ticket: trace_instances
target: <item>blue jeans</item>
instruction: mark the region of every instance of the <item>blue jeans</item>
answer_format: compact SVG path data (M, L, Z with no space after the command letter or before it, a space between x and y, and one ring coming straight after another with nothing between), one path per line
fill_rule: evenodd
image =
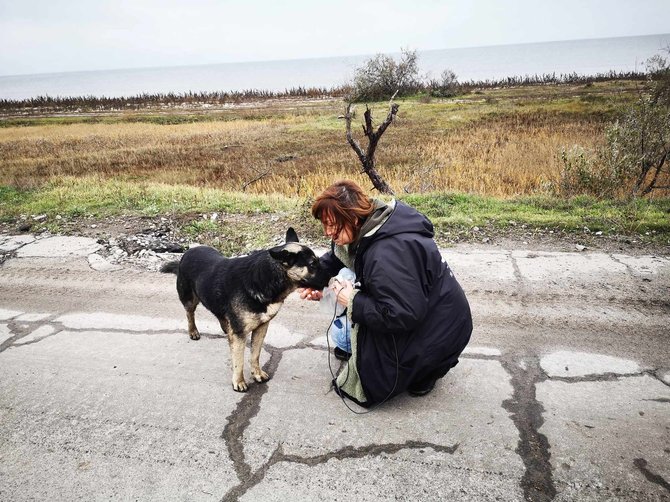
M329 332L331 339L336 346L347 353L351 353L350 325L346 312L334 319L329 329Z

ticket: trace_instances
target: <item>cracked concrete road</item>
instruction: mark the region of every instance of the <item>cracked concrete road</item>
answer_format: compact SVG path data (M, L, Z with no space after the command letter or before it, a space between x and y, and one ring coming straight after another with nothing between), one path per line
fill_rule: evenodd
M228 345L213 317L202 308L197 313L203 339L191 342L173 276L107 264L94 241L81 238L0 237L0 394L0 500L428 500L670 500L670 257L596 253L536 252L465 246L443 251L471 300L475 323L473 338L459 365L425 398L399 397L366 415L353 414L329 388L331 377L324 333L329 320L316 306L291 296L271 326L261 363L273 378L266 384L253 384L246 395L231 391Z

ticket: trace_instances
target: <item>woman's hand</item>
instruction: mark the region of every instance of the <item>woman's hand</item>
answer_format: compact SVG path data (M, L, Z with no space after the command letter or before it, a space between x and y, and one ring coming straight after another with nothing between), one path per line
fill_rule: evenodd
M297 290L300 295L300 298L304 300L319 301L322 297L322 291L310 288L300 288Z
M344 281L342 282L337 282L332 286L333 290L337 293L337 303L343 307L347 307L354 288L352 283L348 281Z

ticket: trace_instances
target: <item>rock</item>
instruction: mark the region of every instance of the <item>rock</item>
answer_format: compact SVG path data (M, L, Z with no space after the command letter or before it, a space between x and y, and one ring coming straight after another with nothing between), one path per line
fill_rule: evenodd
M178 243L170 242L162 242L164 243L159 243L151 247L151 250L157 253L182 253L185 251L184 246Z
M576 250L581 252L586 250L587 248L586 246L578 244L576 244L575 247Z

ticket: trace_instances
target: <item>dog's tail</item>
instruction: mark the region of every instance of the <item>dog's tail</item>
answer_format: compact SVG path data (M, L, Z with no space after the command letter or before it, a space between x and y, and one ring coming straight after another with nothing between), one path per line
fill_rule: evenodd
M166 263L160 268L160 272L165 273L170 273L177 274L179 267L179 261L171 261L167 263Z

